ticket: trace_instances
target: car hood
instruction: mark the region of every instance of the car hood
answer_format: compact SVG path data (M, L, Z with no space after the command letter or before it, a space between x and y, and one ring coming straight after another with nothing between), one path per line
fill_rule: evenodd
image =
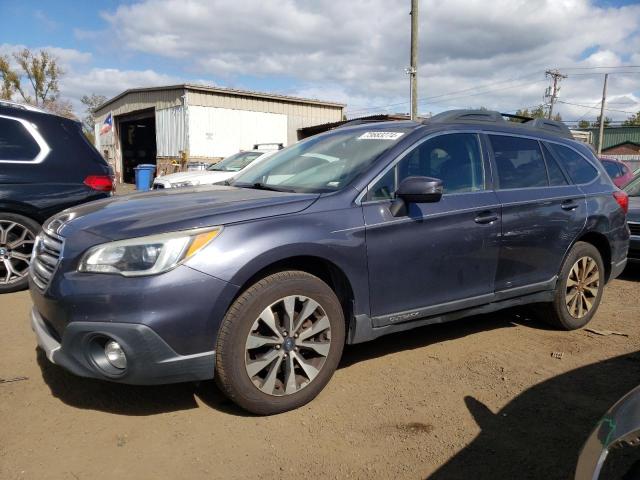
M640 197L634 196L636 197L629 197L629 207L627 217L628 221L640 222Z
M85 231L109 240L116 240L173 231L233 223L299 212L307 208L318 198L320 194L310 194L281 192L222 186L204 186L162 190L126 195L88 203L65 211L63 218L72 218L57 231L64 237L68 237L79 231Z
M182 172L161 176L156 178L156 181L168 182L172 184L188 181L193 182L197 182L200 184L211 184L223 181L230 178L238 172L228 171L194 171L190 172Z

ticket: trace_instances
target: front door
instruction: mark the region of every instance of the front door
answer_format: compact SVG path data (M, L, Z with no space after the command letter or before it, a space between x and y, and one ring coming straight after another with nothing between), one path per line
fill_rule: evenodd
M439 135L423 141L412 149L370 187L363 202L369 272L371 312L375 326L407 321L430 315L472 306L490 301L493 295L499 245L500 219L499 203L494 191L485 189L485 166L478 135L474 133L453 133ZM442 179L445 193L439 202L408 205L407 216L394 217L388 209L398 185L407 176L426 176Z

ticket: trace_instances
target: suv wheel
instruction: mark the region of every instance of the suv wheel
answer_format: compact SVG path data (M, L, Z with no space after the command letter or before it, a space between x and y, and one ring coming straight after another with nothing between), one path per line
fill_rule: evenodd
M317 277L301 271L286 271L273 274L259 281L243 292L229 309L221 325L216 346L216 379L223 392L238 405L251 412L264 415L279 413L302 406L316 397L328 382L337 367L343 350L345 334L345 323L341 304L331 288Z
M572 248L563 264L557 284L553 302L546 306L545 318L554 325L567 330L573 330L585 326L592 318L596 312L602 296L605 280L604 275L605 271L603 262L600 253L593 245L583 242L577 242Z
M4 293L21 290L27 287L30 258L36 236L40 229L38 223L26 217L20 215L0 212L0 293Z

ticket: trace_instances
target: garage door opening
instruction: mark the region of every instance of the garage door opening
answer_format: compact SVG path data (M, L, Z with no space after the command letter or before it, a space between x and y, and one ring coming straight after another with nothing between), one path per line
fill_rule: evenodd
M122 162L122 177L124 183L135 183L135 167L141 164L156 164L156 142L155 119L153 112L150 112L150 114L146 113L133 118L127 117L119 121L119 133L121 146Z

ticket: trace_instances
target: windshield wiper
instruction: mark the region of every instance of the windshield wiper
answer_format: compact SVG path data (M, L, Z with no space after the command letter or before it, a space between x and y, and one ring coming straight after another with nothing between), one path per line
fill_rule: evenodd
M256 182L249 188L254 188L254 189L271 191L282 192L295 192L295 190L291 189L290 189L268 185L265 184L260 182Z

